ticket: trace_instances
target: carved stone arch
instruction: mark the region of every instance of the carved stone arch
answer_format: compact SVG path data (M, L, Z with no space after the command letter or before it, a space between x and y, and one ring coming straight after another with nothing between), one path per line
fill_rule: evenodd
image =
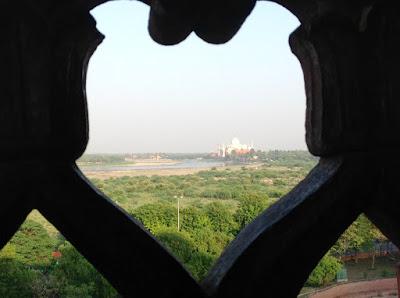
M0 4L1 40L0 99L1 178L3 194L0 207L0 248L6 244L31 210L36 208L68 238L72 243L112 284L123 296L176 297L254 297L260 295L274 297L295 297L312 269L345 229L364 211L395 244L400 245L397 190L399 134L400 84L397 73L400 63L397 53L399 30L398 21L399 9L391 2L330 0L280 0L275 2L284 6L299 18L302 24L291 36L289 43L303 66L307 97L307 143L311 152L322 157L318 166L292 191L243 230L229 246L202 285L198 284L174 257L169 254L141 225L94 188L76 167L75 161L85 149L88 129L85 92L85 76L88 58L102 39L89 12L105 0L35 1L4 1ZM150 34L158 43L171 44L180 42L192 31L208 42L224 43L236 33L254 6L255 0L220 1L148 0L151 9L149 25Z

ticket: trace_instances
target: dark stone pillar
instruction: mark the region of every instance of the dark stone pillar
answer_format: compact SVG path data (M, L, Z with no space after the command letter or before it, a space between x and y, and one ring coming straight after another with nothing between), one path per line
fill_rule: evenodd
M400 121L398 106L400 80L397 71L400 67L397 49L399 32L397 8L390 3L373 5L368 1L308 1L308 10L300 9L301 4L288 1L280 1L299 17L303 24L290 36L290 43L293 51L299 59L303 68L307 99L306 128L306 138L309 149L313 154L321 157L321 162L302 183L243 230L225 252L204 283L207 290L219 297L254 297L259 293L276 297L295 297L318 262L345 230L361 213L365 213L392 241L399 245L400 230L398 172L400 161L395 152L400 148L398 128Z
M33 2L27 1L3 1L0 5L0 30L2 38L0 42L0 138L2 142L0 148L0 177L2 193L0 200L0 249L8 242L32 209L38 209L111 283L125 298L144 294L149 297L202 297L202 292L198 284L183 267L144 227L92 186L75 165L75 161L85 150L88 139L88 122L85 90L87 65L91 55L103 38L98 31L85 1L42 0Z
M398 291L398 295L400 298L400 263L398 263L396 267L397 271L396 270L397 274L397 283Z
M60 0L16 1L4 0L0 5L1 40L0 45L0 157L0 173L3 195L0 199L0 248L9 240L32 209L38 208L116 288L123 296L174 297L270 297L295 297L318 262L350 224L363 212L395 243L400 246L400 198L399 177L400 159L398 155L400 144L400 56L397 51L400 41L400 10L394 2L329 0L276 1L294 13L303 24L290 36L291 47L303 66L307 99L306 139L310 151L321 158L319 165L293 190L244 229L225 251L201 287L169 253L135 220L131 218L91 185L75 165L75 160L84 152L88 138L88 124L85 93L85 76L88 59L102 39L88 10L106 0ZM184 1L145 0L151 7L149 29L153 38L162 44L173 44L182 40L193 31L205 40L214 43L226 42L236 33L256 3L252 0ZM274 28L259 28L267 32Z
M0 47L1 54L0 85L0 117L1 121L0 136L3 141L0 151L2 160L48 160L73 161L83 153L86 147L88 136L86 101L84 90L86 67L90 56L102 39L102 35L97 32L94 20L87 14L78 14L72 10L63 10L62 14L55 10L51 10L43 1L33 4L19 1L18 5L13 2L2 5L0 13L2 40Z

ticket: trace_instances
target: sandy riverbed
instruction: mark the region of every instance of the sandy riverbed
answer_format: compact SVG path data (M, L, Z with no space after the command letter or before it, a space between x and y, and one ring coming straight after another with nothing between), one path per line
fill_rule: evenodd
M103 179L116 178L126 176L152 176L156 175L161 176L186 175L194 174L198 172L204 170L208 170L203 168L198 168L196 169L167 169L145 170L119 171L83 171L86 176L91 179L95 178L98 179Z
M211 167L195 168L175 168L157 169L135 170L113 171L91 171L87 169L83 169L84 174L91 179L103 179L116 178L126 176L134 177L135 176L152 176L156 175L161 176L178 176L195 174L201 171L209 170L215 166L209 166ZM240 170L244 165L233 165L229 166L216 167L219 170L224 170L228 168L231 170ZM245 166L248 168L257 168L263 165L260 163Z

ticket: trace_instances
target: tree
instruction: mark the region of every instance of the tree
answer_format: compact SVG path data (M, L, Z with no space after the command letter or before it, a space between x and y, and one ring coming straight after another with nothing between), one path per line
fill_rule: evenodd
M81 255L79 253L70 243L66 242L59 249L62 255L58 262L51 273L52 278L59 283L59 293L61 297L118 297L118 294L101 274Z
M335 279L338 272L342 266L341 262L336 258L327 253L321 260L309 277L306 283L307 286L318 287L325 285Z
M195 245L188 232L182 231L178 232L176 229L172 228L164 227L166 228L161 228L157 231L155 236L163 243L168 250L172 253L183 263L188 263L196 249Z
M200 250L196 245L188 232L182 231L178 232L175 228L164 228L158 230L156 234L157 239L159 239L173 255L175 255L185 266L197 280L201 280L205 277L215 260L215 258L209 254Z
M15 249L15 259L21 262L21 263L33 266L44 266L49 265L52 259L51 254L55 247L56 241L50 237L45 228L40 224L34 221L30 220L26 220L19 230L10 241L10 243Z
M29 269L19 262L13 259L0 258L0 297L20 298L29 297L34 297L33 290L32 290L34 281L38 279L39 274L36 270Z
M16 255L15 246L9 243L8 242L0 251L0 259L14 259Z
M227 234L234 234L236 230L237 232L238 226L236 222L233 215L228 206L219 202L212 202L204 207L205 212L210 220L211 222L212 228L214 231L221 232Z
M211 229L212 224L209 218L206 213L201 210L201 209L193 207L189 207L181 210L181 224L182 230L185 230L189 232L193 232L197 230L204 229Z
M131 212L132 216L142 222L148 229L154 233L158 228L163 227L172 227L177 225L177 210L174 206L166 204L160 203L155 203L153 204L147 204L140 207L132 211Z
M269 206L268 197L259 195L254 193L248 193L245 197L241 199L239 207L234 216L235 220L238 224L241 231L246 225L252 221L262 212Z
M197 250L208 254L216 258L220 256L222 252L229 243L233 240L234 236L230 234L226 234L221 232L217 232L210 229L202 229L193 232L190 235L194 242L194 244Z
M335 255L342 255L347 252L351 250L355 252L356 256L356 262L358 261L357 256L358 252L363 251L372 251L372 262L371 267L374 268L375 256L375 241L382 241L386 239L382 233L371 223L365 215L360 215L357 219L343 234L338 240L336 244L333 246L332 251Z

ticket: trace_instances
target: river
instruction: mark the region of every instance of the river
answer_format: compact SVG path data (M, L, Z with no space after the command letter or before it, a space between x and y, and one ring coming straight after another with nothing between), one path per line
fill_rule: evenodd
M225 162L221 161L209 160L205 160L189 159L187 160L182 160L175 163L168 164L140 165L128 164L130 165L107 165L103 164L93 165L83 165L79 166L83 172L87 171L94 172L123 171L146 170L152 170L175 169L198 169L216 167L220 167L225 166Z

